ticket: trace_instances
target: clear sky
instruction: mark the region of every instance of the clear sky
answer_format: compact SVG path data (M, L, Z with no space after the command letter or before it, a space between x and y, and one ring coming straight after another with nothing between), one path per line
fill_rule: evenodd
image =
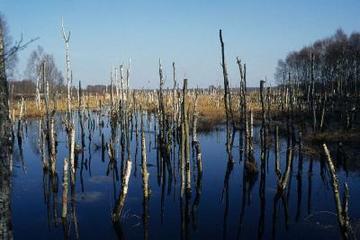
M29 54L38 45L43 46L46 52L53 54L60 70L64 70L64 45L60 32L61 17L64 17L65 27L71 31L70 47L74 81L81 80L83 84L102 84L109 83L111 66L128 63L128 58L132 59L131 79L130 86L137 88L158 88L158 58L162 59L166 78L165 86L172 86L171 63L176 62L178 80L187 77L191 87L197 86L205 87L211 84L223 84L220 62L220 47L218 35L219 28L223 29L226 59L229 72L231 86L238 86L239 78L235 57L239 56L247 65L249 86L258 86L260 80L267 76L268 82L272 83L277 60L284 57L289 51L298 49L320 38L332 35L340 27L348 34L354 31L360 31L360 0L284 0L280 1L240 0L235 1L185 0L180 1L118 0L0 0L0 10L5 16L9 25L11 35L17 40L22 33L25 39L40 37L38 41L30 46L20 54L17 76L22 77Z

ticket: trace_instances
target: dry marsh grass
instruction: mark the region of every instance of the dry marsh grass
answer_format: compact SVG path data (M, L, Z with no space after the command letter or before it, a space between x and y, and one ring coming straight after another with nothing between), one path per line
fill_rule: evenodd
M201 94L198 98L197 110L199 118L199 128L203 127L208 129L224 122L225 120L225 111L223 99L223 94L217 94L211 95L209 94ZM153 113L157 112L158 101L156 92L151 95L141 92L136 94L136 111L140 109ZM94 110L99 110L101 106L110 106L111 103L109 94L106 95L98 96L89 95L91 96L83 96L82 101L82 108L88 108ZM44 116L46 114L44 100L42 100L40 110L36 105L35 99L26 99L24 102L23 118L35 118ZM65 112L67 109L67 99L63 97L56 100L56 102L52 101L49 102L49 108L51 112L54 108L58 112ZM256 99L255 94L250 94L248 101L248 107L253 110L255 119L260 115L261 110L261 106ZM10 105L10 114L13 119L19 117L21 101L17 100L12 102ZM166 111L169 115L174 111L172 103L172 94L168 94L164 96ZM233 96L232 103L233 101L232 107L235 119L239 118L239 96ZM194 96L188 94L189 110L190 117L193 113ZM79 106L78 100L75 96L72 101L72 110L78 110ZM133 107L133 97L129 96L130 109Z

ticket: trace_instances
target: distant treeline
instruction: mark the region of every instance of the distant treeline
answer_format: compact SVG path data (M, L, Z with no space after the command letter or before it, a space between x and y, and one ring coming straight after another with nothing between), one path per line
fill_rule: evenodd
M306 91L310 89L309 85L313 84L316 92L327 90L327 92L340 95L357 93L359 89L360 57L360 33L355 32L348 36L339 28L333 36L315 41L311 46L306 46L299 50L291 52L286 56L285 60L279 60L275 75L278 84L286 84L290 81Z
M13 80L9 81L10 93L11 97L18 98L24 97L27 98L35 98L36 94L36 82L30 80L24 79L26 80ZM102 95L110 92L111 85L103 85L100 84L96 85L89 85L82 89L84 95L90 94L91 95ZM62 84L58 84L56 85L50 84L49 88L52 95L56 95L60 96L64 94L66 96L66 86ZM218 88L212 85L208 87L200 89L200 90L212 92L217 91L224 91L220 86ZM78 87L72 86L72 95L76 95L78 91ZM44 90L43 88L43 84L39 85L40 94L42 94ZM140 91L154 91L154 89L134 89ZM248 90L249 92L257 90L259 88L249 87ZM233 88L230 90L234 93L239 92L239 88ZM164 89L164 91L172 91L172 89ZM190 92L195 89L189 89Z
M13 81L9 81L9 83L10 95L16 98L19 97L31 98L35 98L36 94L36 84L34 81L30 80L11 80ZM98 95L105 94L110 88L110 86L102 85L90 85L84 88L83 90L83 94L93 94L91 95L98 94ZM66 86L62 84L54 85L50 84L49 89L50 87L50 93L53 95L66 95ZM77 94L79 88L74 86L72 89L72 94ZM44 84L39 84L40 95L44 92L43 85Z

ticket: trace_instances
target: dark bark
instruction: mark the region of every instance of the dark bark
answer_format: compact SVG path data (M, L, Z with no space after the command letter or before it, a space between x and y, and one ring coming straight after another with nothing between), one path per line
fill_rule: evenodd
M11 184L10 180L11 176L11 139L9 129L11 129L10 124L9 116L8 95L9 97L8 88L8 83L6 78L5 65L5 58L3 34L3 30L0 24L0 145L2 149L0 155L0 239L13 239L12 229L11 212L11 199L10 195L11 191Z

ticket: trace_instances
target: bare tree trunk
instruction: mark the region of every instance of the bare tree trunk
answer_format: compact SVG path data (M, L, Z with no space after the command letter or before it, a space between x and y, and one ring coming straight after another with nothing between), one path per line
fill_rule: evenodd
M249 128L249 151L251 155L253 152L253 148L254 150L253 145L254 134L253 125L254 125L253 122L253 113L251 109L250 107L250 111L249 113L250 117Z
M68 137L69 161L66 157L64 160L63 172L63 182L62 205L62 219L64 227L64 232L68 232L67 227L68 203L69 173L70 169L70 176L71 186L75 186L75 166L74 162L75 134L74 122L73 122L71 106L71 92L72 76L70 59L69 52L69 48L70 32L66 35L63 22L62 20L62 32L65 45L65 65L67 88L67 117L65 122L65 126ZM70 161L70 166L68 165Z
M323 104L322 109L320 123L320 131L324 130L323 129L325 118L325 114L326 108L327 96L325 91L324 93Z
M316 129L317 122L316 111L315 92L315 87L314 70L314 56L312 53L311 58L311 97L311 106L313 121L313 130L315 133Z
M113 75L111 71L110 76L110 96L111 108L111 112L112 114L114 110L114 106L113 93Z
M68 120L70 123L71 111L71 87L72 77L70 60L69 49L69 42L71 34L70 32L67 34L66 34L63 21L62 22L62 32L65 45L65 52L66 56L65 57L66 73L67 91L67 106Z
M272 94L271 89L270 87L267 87L267 117L269 127L271 123L271 98Z
M121 97L121 102L120 100L121 104L121 109L125 108L124 107L123 104L124 106L125 97L124 82L123 69L123 65L120 65L120 81Z
M187 193L192 191L191 190L191 184L190 163L190 159L189 138L188 113L187 92L187 79L184 79L183 86L183 99L182 103L181 120L181 144L180 148L181 156L181 184L182 194L185 187Z
M3 32L2 26L0 24L0 94L1 92L0 99L0 121L4 123L9 120L9 108L8 103L9 95L8 84L6 76L5 57L5 48Z
M198 97L198 91L196 91L195 94L195 96L193 108L193 119L192 123L193 121L192 132L192 142L195 143L198 141L197 136L197 129L198 113L197 109Z
M47 130L49 129L49 90L48 79L46 77L46 61L43 61L42 64L42 81L44 92L45 108L46 112Z
M0 155L0 239L13 239L12 227L11 210L11 162L9 137L10 135L5 131L4 127L8 128L7 127L8 123L1 121L0 139L0 143L2 148Z
M260 97L262 109L262 124L264 127L266 122L265 107L265 100L264 89L264 85L265 81L263 80L261 80L260 83Z
M12 227L11 212L11 175L10 168L11 160L10 162L11 157L10 155L9 148L6 147L8 140L2 131L0 138L0 142L2 146L5 146L0 154L0 239L13 239ZM1 125L5 124L2 121Z
M172 63L173 73L173 85L172 98L173 116L172 121L172 125L173 135L175 139L177 136L176 131L177 133L177 118L178 110L177 105L178 107L177 101L178 103L176 96L177 98L176 88L177 84L176 79L176 73L175 62Z
M230 119L232 120L233 128L234 126L234 121L232 110L231 102L231 98L229 84L228 75L225 62L224 44L222 36L222 31L220 28L219 32L219 36L221 45L222 63L223 74L224 82L224 101L226 117L226 121L227 139L226 144L227 148L227 152L230 153L232 148L231 143L231 132L232 132L230 128ZM227 158L230 159L232 158Z
M39 80L40 76L39 75L41 74L37 74L36 83L36 105L38 110L41 111L41 104L40 89L40 82L39 84L40 78Z
M330 174L332 180L332 184L334 197L337 213L338 221L342 235L343 239L351 239L353 238L351 226L349 221L348 210L348 204L349 192L347 184L345 182L345 192L344 196L343 203L341 203L339 187L338 178L337 180L336 172L331 156L326 144L324 142L323 147L328 165Z
M112 219L113 223L114 223L118 222L121 216L122 212L125 202L128 190L128 186L131 172L132 164L132 163L129 159L126 164L125 174L124 175L122 179L121 190L119 197L117 200L117 201L112 214Z
M50 118L50 131L49 135L50 143L50 162L51 168L50 166L51 172L51 174L54 175L56 174L56 153L55 132L55 125L54 112L53 112Z
M4 42L3 29L0 23L0 144L1 148L0 157L0 239L13 239L12 227L11 212L11 170L12 166L10 147L11 141L11 137L9 129L11 129L11 125L9 117L9 113L8 98L9 100L8 83L6 78L5 65L5 55Z
M160 139L159 137L160 143L160 147L162 147L165 142L165 128L164 130L166 114L165 109L164 103L163 88L164 83L162 67L160 60L159 58L159 70L160 84L158 102L159 100L159 133Z
M240 120L239 124L240 130L239 137L239 141L240 159L242 159L242 155L244 151L247 159L248 153L248 142L249 144L248 137L248 125L246 97L246 64L242 65L239 57L237 57L236 60L239 69L240 77L240 86L239 107ZM245 137L243 136L243 132L245 132ZM245 138L245 147L243 142L244 141Z
M149 198L149 191L150 189L148 181L149 179L149 174L147 169L147 165L146 146L146 142L145 138L144 129L143 117L141 114L141 148L142 164L141 162L142 168L142 172L143 186L143 190L144 198L147 199Z
M114 68L114 79L113 79L115 83L116 94L116 98L117 102L116 100L117 103L119 99L119 85L120 87L118 75L118 70L115 66Z

